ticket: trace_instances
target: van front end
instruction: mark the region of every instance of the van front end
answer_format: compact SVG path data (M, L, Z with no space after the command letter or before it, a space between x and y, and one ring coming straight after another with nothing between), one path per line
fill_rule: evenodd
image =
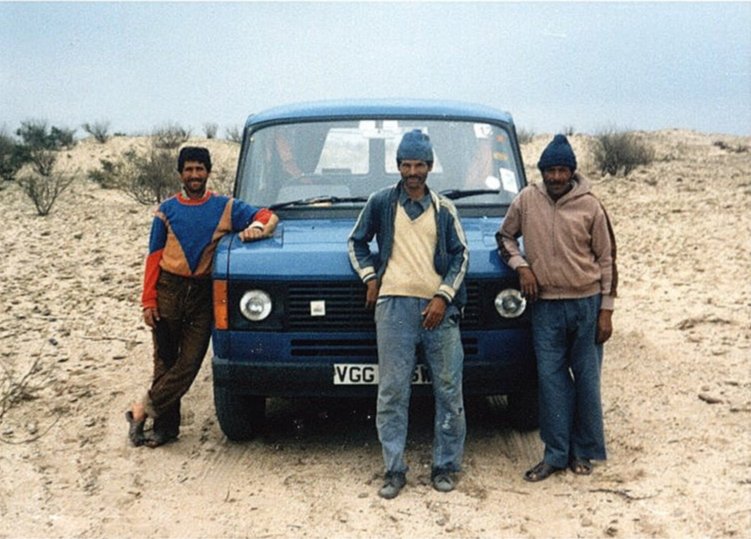
M272 239L244 244L235 236L221 240L215 259L214 280L215 328L213 334L213 377L217 414L224 432L232 439L246 439L254 433L263 417L267 397L375 397L379 377L374 312L365 308L365 287L351 268L345 245L354 220L282 221ZM465 355L464 370L465 395L509 395L510 401L528 402L523 396L534 394L536 375L529 322L515 273L501 263L488 238L497 228L499 221L483 219L465 219L464 226L473 258L467 281L468 300L460 326ZM418 350L418 363L413 377L414 393L430 395L430 373Z

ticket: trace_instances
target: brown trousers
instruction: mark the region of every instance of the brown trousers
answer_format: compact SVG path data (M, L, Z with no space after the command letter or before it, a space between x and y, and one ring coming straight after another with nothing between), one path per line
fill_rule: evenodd
M180 424L180 400L189 389L199 371L210 341L213 314L211 280L182 277L162 271L157 284L157 300L160 319L152 333L154 349L154 368L152 384L148 392L146 410L154 419L154 429L178 434Z

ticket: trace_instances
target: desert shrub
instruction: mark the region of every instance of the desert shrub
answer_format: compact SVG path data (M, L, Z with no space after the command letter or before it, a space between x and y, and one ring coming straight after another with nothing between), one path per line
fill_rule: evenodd
M574 126L570 125L568 126L564 126L560 132L568 137L569 137L573 136L576 132Z
M4 181L13 181L17 173L24 163L23 152L18 141L3 131L0 131L0 178Z
M517 137L519 144L524 144L528 143L532 141L535 135L534 131L525 129L526 128L517 129Z
M594 139L593 158L595 166L603 174L617 175L621 170L625 177L638 166L648 165L654 161L655 153L652 147L638 138L634 133L609 129L595 134Z
M207 139L215 139L219 128L218 124L214 123L204 123L203 130L205 135Z
M40 120L29 120L21 122L21 126L15 133L22 139L22 145L31 149L54 150L59 150L72 148L75 144L75 129L60 128L55 126L49 127L46 121Z
M175 170L176 158L173 152L162 149L155 145L145 154L139 154L134 151L125 152L122 165L113 164L114 178L116 187L141 204L150 205L161 202L179 190L181 185L179 177Z
M236 126L231 126L226 128L226 140L233 142L240 143L242 140L242 131L240 127Z
M75 133L76 129L59 128L54 126L51 128L51 132L50 136L56 145L56 149L69 149L75 146L76 143L75 138Z
M39 216L47 216L60 195L73 183L76 174L54 170L57 153L49 150L34 150L34 159L31 165L31 169L21 174L18 179L18 184L34 205Z
M99 121L92 124L86 123L82 124L82 129L87 133L94 137L96 141L103 144L106 143L109 138L109 122L103 122Z
M174 149L178 147L189 139L191 134L190 130L186 129L175 123L171 123L164 126L157 128L152 132L153 142L154 146L158 149L169 150Z
M36 358L26 373L19 377L6 365L2 363L2 376L0 379L0 423L8 411L22 402L36 399L40 387L35 381L35 376L39 374L41 370L41 360Z
M738 144L734 146L722 140L718 140L713 143L713 145L723 150L733 153L745 153L749 151L749 147L746 145Z
M106 159L100 159L101 168L89 170L87 174L88 179L106 189L116 188L120 185L124 166L123 160L113 161Z

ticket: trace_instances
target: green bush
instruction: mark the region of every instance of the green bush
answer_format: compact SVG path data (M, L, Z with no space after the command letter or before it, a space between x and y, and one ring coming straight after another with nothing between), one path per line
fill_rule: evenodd
M32 152L33 157L30 170L26 170L18 179L18 184L34 205L39 216L47 216L58 198L72 183L77 175L66 172L55 172L54 169L57 156L57 152L49 150L35 149Z
M242 131L240 127L236 126L231 126L226 128L226 139L232 142L239 143L242 141Z
M534 131L525 129L521 128L517 130L517 137L519 144L526 144L532 141L535 135Z
M17 140L4 132L0 132L0 178L4 181L13 181L17 173L24 164L23 151Z
M21 123L21 127L15 133L21 138L23 145L30 149L49 150L55 151L72 148L75 144L75 129L72 130L53 126L49 128L47 122L42 120L28 120Z
M116 188L120 185L124 166L124 162L122 160L118 161L111 161L107 159L100 159L101 168L89 170L87 174L88 179L106 189Z
M157 128L152 132L153 144L157 149L168 150L174 149L185 143L189 139L191 134L190 130L184 128L175 123L171 123L164 126Z
M616 175L622 171L625 177L637 167L648 165L654 161L655 153L652 147L638 138L634 133L610 129L595 134L593 156L594 164L602 174Z
M113 165L117 173L116 187L141 204L149 205L159 203L180 190L181 182L176 171L176 157L173 152L164 150L154 146L144 156L132 151L124 153L124 163L120 169Z
M94 122L93 124L85 123L82 125L82 129L89 134L94 137L96 141L103 144L107 142L109 138L109 122Z
M205 123L203 127L204 133L207 139L215 139L219 128L218 124L214 123Z

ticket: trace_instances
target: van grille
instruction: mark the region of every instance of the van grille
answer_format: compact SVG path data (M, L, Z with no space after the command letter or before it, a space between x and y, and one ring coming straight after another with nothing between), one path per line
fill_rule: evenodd
M294 331L375 331L375 326L372 310L365 309L365 288L361 282L324 282L320 283L298 283L289 285L287 293L287 330ZM478 283L467 282L468 299L461 325L465 330L478 327L480 319L480 295ZM323 302L325 306L325 316L311 316L311 302Z

